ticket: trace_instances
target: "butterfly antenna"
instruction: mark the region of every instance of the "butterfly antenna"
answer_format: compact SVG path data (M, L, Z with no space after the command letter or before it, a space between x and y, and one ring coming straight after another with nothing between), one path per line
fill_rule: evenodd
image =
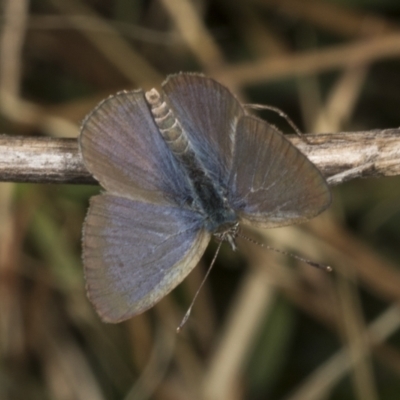
M266 246L262 243L255 240L254 239L247 236L241 233L241 231L238 231L236 235L252 243L261 247L265 247Z
M238 232L238 236L250 242L261 246L268 250L274 251L274 252L282 254L298 260L307 264L313 267L323 270L327 272L332 272L332 267L328 265L320 263L315 262L297 255L283 250L278 249L262 243L260 243Z
M287 121L287 122L301 139L308 144L310 144L308 140L303 134L297 126L285 112L278 108L273 106L257 104L246 104L243 106L257 110L268 110L272 111L276 113Z
M221 247L222 243L222 241L220 241L218 245L217 249L208 269L201 283L194 296L190 305L177 329L176 328L177 333L179 333L187 321L191 313L191 311L196 300L201 290L211 271Z

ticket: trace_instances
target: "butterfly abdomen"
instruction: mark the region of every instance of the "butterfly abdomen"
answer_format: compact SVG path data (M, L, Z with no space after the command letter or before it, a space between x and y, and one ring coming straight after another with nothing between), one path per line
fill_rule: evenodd
M149 105L156 124L162 136L175 157L186 172L191 186L193 190L193 197L198 208L205 216L206 224L206 228L211 231L218 229L219 225L237 223L236 215L227 203L226 199L219 189L215 185L209 174L195 153L181 124L175 115L173 111L163 99L156 89L152 89L144 94Z
M189 150L189 143L187 138L183 131L182 127L176 118L173 112L155 89L152 89L144 94L149 104L156 124L162 136L167 143L172 152L179 158L181 155Z

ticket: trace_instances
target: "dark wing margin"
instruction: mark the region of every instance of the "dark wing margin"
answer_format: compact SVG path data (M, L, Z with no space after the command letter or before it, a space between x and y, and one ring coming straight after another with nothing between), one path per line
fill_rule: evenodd
M155 202L165 202L166 198L171 197L175 201L183 203L190 193L186 179L156 127L142 91L121 92L101 102L83 121L79 142L85 166L101 184L104 188L111 192L125 197Z
M317 167L279 132L274 128L264 121L252 116L246 116L239 121L237 129L233 163L229 185L229 202L243 220L257 226L267 228L288 225L301 222L316 216L328 207L331 202L331 193L326 181Z
M176 75L169 76L162 86L166 97L166 101L177 117L188 137L196 154L212 178L225 187L229 178L229 172L231 168L235 136L237 122L245 113L241 104L229 90L214 80L198 74L181 73Z
M196 214L171 206L158 206L107 194L91 197L90 207L84 224L83 241L83 255L86 285L89 298L103 321L116 323L141 313L151 307L181 282L197 264L210 240L210 234L201 229L201 222Z

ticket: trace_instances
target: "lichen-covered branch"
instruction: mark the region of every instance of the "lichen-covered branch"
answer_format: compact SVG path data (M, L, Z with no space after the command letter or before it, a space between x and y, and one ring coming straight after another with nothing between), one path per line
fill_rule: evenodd
M81 154L78 148L78 143L76 139L41 137L19 137L7 135L0 135L0 181L17 182L50 183L88 183L92 184L97 183L84 166Z
M400 129L388 129L367 131L330 134L306 134L307 142L294 135L287 135L288 139L313 161L327 178L329 183L333 185L358 177L383 176L389 176L400 175ZM92 184L97 183L84 166L76 139L61 139L46 137L18 137L7 135L0 135L0 181L16 182Z

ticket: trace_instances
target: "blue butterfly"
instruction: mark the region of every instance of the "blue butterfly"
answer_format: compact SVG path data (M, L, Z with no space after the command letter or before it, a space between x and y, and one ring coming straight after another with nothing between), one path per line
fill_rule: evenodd
M105 322L119 322L143 312L151 307L179 284L198 263L213 235L227 241L234 247L239 222L265 228L270 228L302 222L316 216L329 206L331 199L329 187L318 169L277 130L266 122L246 112L245 108L228 89L212 79L196 74L182 73L167 77L160 93L153 89L146 93L141 90L120 92L100 103L83 121L79 142L85 166L104 188L106 192L92 198L83 231L83 259L88 295L99 315Z

